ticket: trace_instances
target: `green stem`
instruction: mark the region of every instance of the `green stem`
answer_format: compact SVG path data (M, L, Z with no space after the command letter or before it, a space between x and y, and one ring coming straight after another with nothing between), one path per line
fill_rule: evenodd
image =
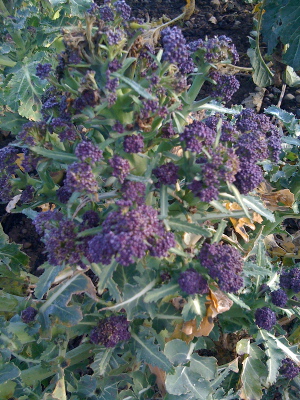
M200 91L202 87L202 86L207 78L207 75L211 67L211 65L210 64L206 64L201 68L201 72L197 75L196 75L190 88L188 91L188 97L190 104L195 100Z
M10 15L9 11L8 10L4 4L2 0L0 0L0 10L3 17L6 17Z
M20 376L24 385L29 386L34 385L37 381L41 381L45 379L50 377L59 371L59 365L55 365L56 357L49 362L49 366L35 366L28 369L22 371ZM71 366L76 364L88 358L90 352L95 346L91 344L86 343L66 353L65 359L68 360L68 365Z

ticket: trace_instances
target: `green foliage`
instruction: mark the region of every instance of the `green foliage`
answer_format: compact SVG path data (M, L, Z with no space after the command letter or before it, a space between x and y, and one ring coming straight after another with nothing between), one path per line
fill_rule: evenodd
M300 16L300 6L298 0L290 0L286 1L280 0L266 0L264 3L265 14L264 15L262 29L263 38L268 47L268 53L272 55L279 39L282 44L288 45L286 52L283 55L283 61L290 66L296 71L300 70L300 52L299 48L300 32L300 27L298 23Z

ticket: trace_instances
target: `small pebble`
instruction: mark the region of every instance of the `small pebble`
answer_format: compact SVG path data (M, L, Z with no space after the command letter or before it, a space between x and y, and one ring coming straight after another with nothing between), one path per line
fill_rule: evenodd
M295 95L300 95L300 89L298 89L295 91Z
M284 96L284 100L291 101L295 99L295 96L293 94L289 93Z
M272 90L274 94L278 94L281 93L281 90L275 87L273 87Z
M296 102L299 103L300 103L300 95L297 95L296 98Z
M211 0L211 5L214 7L219 7L220 5L220 1L218 0Z
M26 232L27 234L27 229L25 228L24 227L21 231L21 233L25 234Z
M26 249L30 248L32 245L33 244L29 242L25 242L23 245L23 248Z
M267 96L268 98L272 99L276 96L272 93L269 93Z

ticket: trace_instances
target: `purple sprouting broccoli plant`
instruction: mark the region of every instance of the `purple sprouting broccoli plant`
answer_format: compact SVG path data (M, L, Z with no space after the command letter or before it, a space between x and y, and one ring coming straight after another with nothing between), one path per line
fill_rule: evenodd
M219 102L227 102L238 87L236 76L223 76L223 64L238 62L238 56L231 40L225 36L197 40L191 43L179 27L167 27L131 17L131 7L123 0L105 0L85 6L82 1L75 15L71 15L76 7L62 3L54 25L65 26L61 34L64 47L51 68L41 64L38 71L32 70L37 112L29 116L30 102L18 97L14 104L10 93L7 97L8 105L16 116L19 109L26 124L18 131L14 126L15 141L0 150L0 197L8 214L3 217L3 230L9 229L7 220L21 213L31 217L42 242L46 260L36 273L23 251L30 253L24 242L22 251L0 232L1 280L14 283L2 287L1 294L9 308L1 320L1 340L7 348L2 370L13 372L9 396L19 398L23 383L42 398L52 389L55 365L64 370L68 396L105 396L108 392L113 398L196 397L200 392L210 399L237 393L249 398L247 362L240 363L235 379L226 380L226 388L212 384L212 378L224 385L220 374L233 360L231 350L217 351L227 334L241 338L236 351L250 349L245 358L259 366L262 376L268 376L268 364L274 365L271 376L292 377L290 362L285 360L280 371L277 352L265 352L269 344L283 346L293 361L299 355L276 324L283 314L296 315L297 295L300 291L299 268L285 267L279 279L280 289L274 290L274 279L282 265L265 253L261 233L285 214L281 207L274 215L262 202L258 185L265 179L274 186L289 188L291 178L297 187L298 155L289 142L281 146L281 132L271 118L239 107L226 108ZM165 395L158 392L153 380L152 366L165 371ZM5 84L14 93L19 63L9 70ZM195 368L200 356L208 355L206 345L217 359L202 357L201 362L210 372L205 376ZM255 382L258 394L269 390L262 378ZM185 385L174 385L174 376L181 376L184 367ZM33 306L23 310L24 297L32 297ZM231 210L227 209L228 200L241 206ZM270 286L268 292L259 289L264 281ZM207 98L203 98L201 89L206 81ZM5 27L17 20L6 16ZM263 219L259 227L256 212L261 214ZM268 300L271 308L261 305ZM23 286L13 284L21 279ZM35 388L35 381L44 382ZM16 118L16 126L23 121Z
M144 140L142 135L140 134L136 135L126 135L124 139L123 146L124 151L127 153L137 153L142 152L142 151L144 147Z

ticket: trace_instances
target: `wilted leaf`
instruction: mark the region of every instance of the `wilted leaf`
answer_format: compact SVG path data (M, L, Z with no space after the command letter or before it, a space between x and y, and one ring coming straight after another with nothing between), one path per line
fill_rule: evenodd
M214 326L213 318L214 318L219 314L227 311L232 307L233 301L228 298L229 297L219 289L215 288L214 290L210 289L207 297L206 308L207 306L206 314L198 327L196 319L191 320L184 323L182 328L182 332L189 336L193 337L208 336L212 330Z
M250 93L249 94L242 102L245 106L247 108L255 109L256 112L259 112L261 108L264 97L264 96L266 89L264 88L258 88L258 91L257 91Z
M231 218L230 219L235 231L247 242L249 241L249 237L245 227L249 227L250 229L255 230L256 226L253 222L262 223L263 219L258 213L254 212L253 215L253 221L252 223L250 219L246 217L240 218L239 219ZM242 209L238 203L234 202L235 203L226 202L226 208L231 211L236 210L240 210Z
M166 392L165 382L166 378L166 372L159 368L150 364L148 364L148 366L152 374L154 374L156 377L156 383L162 396L165 396Z
M288 189L284 189L277 191L273 191L274 189L269 183L265 181L259 186L258 191L262 200L263 200L267 208L273 211L288 211L293 205L295 201L294 194ZM280 203L284 206L278 204Z

